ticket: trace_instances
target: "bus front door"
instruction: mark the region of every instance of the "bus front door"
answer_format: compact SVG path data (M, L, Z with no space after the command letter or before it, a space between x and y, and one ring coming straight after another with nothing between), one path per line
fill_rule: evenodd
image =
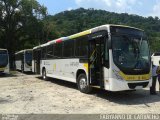
M99 87L103 89L104 87L103 68L103 64L104 48L104 37L99 38L95 39L94 39L90 41L89 46L89 76L90 84L93 86L101 86Z
M41 54L41 50L37 50L36 53L35 66L35 72L36 74L40 74L40 66Z

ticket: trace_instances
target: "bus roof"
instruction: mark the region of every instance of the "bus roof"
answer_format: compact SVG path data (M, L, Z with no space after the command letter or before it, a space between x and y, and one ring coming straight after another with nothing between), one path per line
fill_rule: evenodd
M110 24L106 24L106 25L99 26L85 31L78 33L65 37L60 38L53 40L52 40L49 42L41 45L41 47L44 47L48 45L60 42L71 39L73 39L86 35L99 31L104 30L108 30L110 33L109 28L113 26L114 27L116 27L129 28L138 30L143 31L142 29L137 28L129 26L123 25Z
M6 49L0 48L0 50L4 50L9 51Z
M40 48L41 48L41 45L34 47L33 50Z
M145 31L139 28L129 26L125 25L119 25L113 24L109 24L109 26L119 27L130 28L142 31Z
M44 43L46 44L42 44L41 47L44 47L48 45L48 43Z
M24 49L26 50L21 50L21 51L14 53L17 54L22 53L28 51L32 51L34 49Z

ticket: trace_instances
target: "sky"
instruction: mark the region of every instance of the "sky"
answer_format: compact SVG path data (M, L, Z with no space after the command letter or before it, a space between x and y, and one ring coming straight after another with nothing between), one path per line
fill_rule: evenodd
M156 17L154 16L158 16L160 19L160 0L37 0L40 4L46 6L48 9L48 13L52 15L63 11L68 10L76 9L81 7L86 8L91 8L104 10L112 12L121 13L123 13L134 14L146 17L151 16Z

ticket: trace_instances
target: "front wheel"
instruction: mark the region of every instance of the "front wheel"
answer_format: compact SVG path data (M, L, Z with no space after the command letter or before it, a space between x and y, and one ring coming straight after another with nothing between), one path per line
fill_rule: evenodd
M90 93L92 89L91 88L87 83L87 78L85 74L80 74L78 77L77 82L78 88L82 93L86 93L86 94Z
M46 71L44 68L42 71L42 74L43 80L47 80Z

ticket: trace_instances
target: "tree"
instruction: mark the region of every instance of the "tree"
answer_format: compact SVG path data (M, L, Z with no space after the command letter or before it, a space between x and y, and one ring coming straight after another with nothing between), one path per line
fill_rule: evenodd
M0 24L1 22L0 29L0 47L7 48L10 54L10 59L11 63L13 60L13 56L15 52L15 51L26 48L27 47L32 47L39 42L39 41L41 34L40 32L42 28L41 21L47 15L47 11L46 7L42 6L35 0L0 0L0 11L1 9L0 16Z
M158 17L152 18L154 17L144 17L136 15L130 15L126 13L119 14L102 10L87 9L79 8L79 9L68 11L66 11L62 12L50 17L49 21L55 23L55 27L54 30L58 31L60 37L61 36L68 36L75 33L98 26L106 24L117 24L126 25L139 28L145 30L146 33L149 39L152 51L160 51L159 42L160 44L160 20Z

